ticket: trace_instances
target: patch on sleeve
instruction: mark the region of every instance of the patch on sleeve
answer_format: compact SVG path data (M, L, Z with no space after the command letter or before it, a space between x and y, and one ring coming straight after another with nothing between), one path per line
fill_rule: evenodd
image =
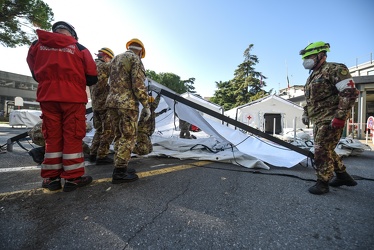
M342 69L340 72L340 74L345 76L346 74L347 76L348 72L346 69Z
M349 78L345 79L341 81L336 84L336 87L339 91L340 92L346 89L353 88L355 88L355 84L352 78Z

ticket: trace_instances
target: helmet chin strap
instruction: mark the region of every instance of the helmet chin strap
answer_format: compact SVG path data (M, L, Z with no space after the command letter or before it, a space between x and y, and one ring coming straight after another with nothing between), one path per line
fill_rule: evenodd
M322 60L326 54L324 53L323 52L323 56L320 58L320 54L321 56L322 54L320 53L317 54L316 63L315 65L310 71L314 70L313 71L321 66L320 65L320 64Z

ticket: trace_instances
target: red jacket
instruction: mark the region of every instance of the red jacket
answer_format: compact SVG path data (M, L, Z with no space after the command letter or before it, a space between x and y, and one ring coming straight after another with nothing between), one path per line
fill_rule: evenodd
M29 50L27 58L27 62L31 71L33 78L38 82L37 97L37 102L51 101L62 102L87 103L86 85L91 86L97 82L97 72L96 65L88 49L77 42L74 37L63 35L64 34L53 33L41 30L37 30L39 40L33 42Z

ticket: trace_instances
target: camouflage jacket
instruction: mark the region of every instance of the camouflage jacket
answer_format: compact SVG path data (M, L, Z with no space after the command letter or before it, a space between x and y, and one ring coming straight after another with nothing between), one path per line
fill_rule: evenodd
M319 69L312 72L307 81L304 87L306 101L306 105L304 108L304 114L308 116L314 123L330 123L333 118L337 118L343 120L347 119L359 93L355 86L355 84L347 68L344 64L330 63L325 62Z
M110 70L110 63L107 63L99 59L95 60L97 66L98 76L98 80L97 84L90 86L92 105L93 110L105 110L106 108L105 102L109 91L109 86L108 81Z
M110 78L109 83L110 87L108 96L106 100L106 104L108 108L117 108L134 110L138 110L139 102L145 107L149 107L148 102L148 96L144 82L145 80L145 69L139 57L132 51L129 50L124 53L118 55L113 59L111 63Z
M144 120L146 114L143 109L140 115L138 123L138 132L140 133L144 133L150 136L154 133L155 129L155 119L159 114L160 116L161 112L157 113L155 113L155 111L159 104L161 95L159 94L158 94L154 101L150 103L149 102L150 107L151 115L147 121Z

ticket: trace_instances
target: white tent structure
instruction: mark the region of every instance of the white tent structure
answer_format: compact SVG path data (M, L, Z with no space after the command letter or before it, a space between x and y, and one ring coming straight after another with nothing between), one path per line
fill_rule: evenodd
M228 162L250 168L257 168L270 169L266 163L274 166L290 168L305 160L306 156L279 145L254 136L249 135L233 129L216 120L209 119L206 115L202 116L197 110L163 95L156 112L166 108L170 108L170 110L156 118L156 129L151 139L154 146L154 151L148 156L157 155L167 155L178 158L184 158L204 160L221 161ZM197 126L202 130L201 132L193 133L198 139L185 139L179 138L179 123L177 117ZM149 80L145 83L151 85L150 89L159 90L164 89L170 92L176 93L152 80Z
M41 111L39 110L34 110L21 109L17 110L14 110L10 112L9 117L9 125L13 127L14 126L26 126L27 128L31 128L41 120L40 115L41 117Z
M303 112L303 108L296 104L288 100L282 98L276 95L271 95L232 109L225 112L225 116L227 116L238 121L267 133L278 134L283 133L285 128L302 127L306 127L301 123L301 119Z
M221 114L224 114L224 109L223 107L216 104L210 102L198 96L188 92L185 93L180 96L195 103L210 109L211 110ZM207 114L200 112L200 114L204 117L220 122L221 121L216 118Z

